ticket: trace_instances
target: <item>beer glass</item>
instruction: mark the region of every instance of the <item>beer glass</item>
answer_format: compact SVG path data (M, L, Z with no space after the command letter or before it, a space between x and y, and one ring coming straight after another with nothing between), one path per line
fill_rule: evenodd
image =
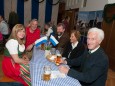
M45 44L43 42L41 45L41 50L44 50L45 46Z
M61 54L57 54L57 58L55 59L55 63L56 65L60 65L61 58Z
M44 66L44 67L43 80L45 81L49 81L51 76L51 67L49 66Z

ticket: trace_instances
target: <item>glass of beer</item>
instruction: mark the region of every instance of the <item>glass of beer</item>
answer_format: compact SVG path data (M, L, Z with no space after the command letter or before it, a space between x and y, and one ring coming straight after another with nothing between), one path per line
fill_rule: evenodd
M43 80L45 81L49 81L51 76L51 67L49 66L44 66L44 67Z
M41 45L41 50L44 50L45 46L45 44L43 42Z
M55 63L56 65L60 65L61 57L62 57L61 54L57 54L57 58L55 59Z

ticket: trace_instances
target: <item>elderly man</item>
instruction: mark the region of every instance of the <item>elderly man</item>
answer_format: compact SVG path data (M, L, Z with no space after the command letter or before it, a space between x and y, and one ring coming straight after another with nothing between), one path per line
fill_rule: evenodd
M59 70L64 73L71 77L75 78L75 79L79 80L82 85L83 86L105 86L105 84L107 77L108 65L109 65L108 61L108 57L107 56L103 50L100 46L100 44L104 38L104 34L103 30L96 28L92 28L88 31L87 40L87 45L89 50L86 50L84 54L82 56L72 60L73 61L66 60L68 61L63 61L62 59L62 63L65 63L69 65L74 65L76 66L81 65L81 70L79 71L73 70L75 69L70 69L64 66L59 66Z
M65 25L63 23L59 23L57 26L57 33L56 38L59 42L59 45L58 43L57 48L65 48L68 42L69 42L69 38L70 38L69 34L65 32Z
M30 26L26 28L26 41L25 45L27 53L29 58L31 59L32 55L32 49L34 45L34 42L38 39L40 38L40 29L38 27L38 23L37 19L33 19L30 23Z

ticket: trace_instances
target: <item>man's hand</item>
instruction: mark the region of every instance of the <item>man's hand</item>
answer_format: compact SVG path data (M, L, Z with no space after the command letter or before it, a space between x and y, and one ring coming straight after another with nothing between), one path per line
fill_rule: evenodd
M68 73L69 69L68 67L62 65L60 66L59 67L59 71L66 74Z
M27 48L26 50L28 51L32 51L30 50L32 49L34 44L30 44Z
M67 64L67 62L65 58L61 58L60 63L65 64Z

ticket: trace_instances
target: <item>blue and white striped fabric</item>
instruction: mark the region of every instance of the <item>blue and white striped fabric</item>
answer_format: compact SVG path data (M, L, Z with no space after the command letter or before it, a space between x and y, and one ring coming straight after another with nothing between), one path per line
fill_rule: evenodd
M39 48L34 47L34 51L33 54L34 54L30 63L30 68L31 80L32 86L81 86L81 85L78 80L75 79L71 77L67 76L65 77L67 78L60 78L52 79L49 81L43 81L42 79L43 69L44 65L51 65L52 70L58 70L58 68L54 63L50 62L45 58L44 54L45 52L41 50L39 50Z
M50 38L50 42L55 46L59 43L55 38L55 37L51 35Z
M41 37L41 38L35 41L35 46L37 47L43 43L46 43L47 41L47 36L43 37Z

